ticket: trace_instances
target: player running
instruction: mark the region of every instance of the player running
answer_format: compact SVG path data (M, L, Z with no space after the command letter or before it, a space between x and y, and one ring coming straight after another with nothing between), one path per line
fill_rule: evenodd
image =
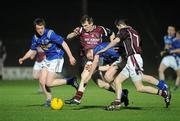
M177 90L180 82L180 31L177 31L176 33L176 37L175 41L172 42L172 49L171 49L168 51L169 55L173 55L173 56L175 60L173 61L174 63L173 62L174 68L175 69L177 73L177 77L175 85L174 90Z
M84 15L81 19L80 21L82 26L81 27L77 27L72 33L68 34L67 39L69 40L77 36L81 37L80 38L80 43L81 47L80 54L82 62L83 70L81 74L81 80L83 80L83 78L87 77L87 76L89 73L89 68L91 65L92 64L88 63L87 64L88 60L85 53L88 49L92 49L101 43L102 43L103 39L107 38L111 40L115 37L114 31L113 33L110 29L109 29L102 26L98 26L94 25L93 18L86 15ZM107 85L104 81L100 81L96 79L93 79L99 87L105 87ZM109 89L107 90L112 90L109 86ZM84 83L83 81L82 83Z
M65 84L67 84L71 85L77 89L78 87L78 85L75 77L67 78L62 79L56 78L56 73L60 73L62 70L63 65L64 61L63 54L64 56L64 52L60 47L61 45L63 49L64 49L68 56L71 65L74 65L76 61L71 52L68 46L62 37L58 35L52 30L46 29L45 26L45 22L43 19L39 18L36 18L34 22L35 31L35 35L33 36L31 48L23 57L19 59L19 63L21 64L27 59L36 54L37 47L41 47L45 53L46 57L47 58L43 60L43 69L41 70L40 81L40 82L43 86L43 90L45 94L47 99L46 104L49 108L50 104L50 102L52 97L49 87L58 86Z
M31 59L34 59L35 57L35 62L33 68L33 77L35 80L39 80L41 72L41 71L43 67L42 64L43 66L43 61L46 57L44 51L41 49L43 48L37 47L37 54L32 56L31 55ZM39 86L38 93L43 93L42 87L44 86L40 84L42 83L39 83Z
M164 49L161 53L162 58L163 57L159 67L159 79L161 80L165 80L165 76L164 73L166 69L170 67L174 70L175 70L177 75L176 80L176 84L174 90L176 90L178 86L178 84L180 77L180 68L178 64L178 55L177 57L175 53L169 53L169 51L174 49L173 45L174 46L176 47L177 46L173 44L176 39L177 39L175 33L176 35L176 31L174 26L168 26L168 27L167 31L168 35L164 36L164 41L165 45Z
M97 52L103 48L104 48L110 43L108 42L103 42L95 47L94 49L87 49L86 52L86 56L89 61L87 62L92 64L91 68L89 70L89 75L88 73L87 77L81 79L81 82L78 91L77 91L75 96L72 99L68 100L65 101L66 104L80 104L81 100L82 97L88 83L88 82L94 74L95 76L95 80L99 80L96 82L105 84L103 88L109 90L110 88L112 92L115 92L114 88L115 89L113 80L115 75L122 67L120 69L120 67L125 60L123 62L122 59L117 51L119 51L119 47L114 47L109 49L105 52L99 56L97 55L95 56L95 55L96 53ZM129 102L128 97L128 90L126 89L124 89L122 95L121 102L124 102L124 106L128 106ZM94 55L95 57L94 59Z
M105 109L110 110L116 110L120 109L121 105L122 101L121 103L122 84L124 81L130 77L134 84L138 92L140 92L158 95L162 96L164 99L167 107L169 106L171 98L171 94L170 93L167 89L167 87L164 83L164 82L161 84L163 88L161 89L157 89L150 86L145 86L142 84L143 76L143 72L142 74L143 68L143 61L141 55L141 42L138 34L132 27L127 25L126 21L121 19L117 19L115 22L115 24L119 31L118 32L115 39L112 41L110 43L107 47L98 52L97 54L103 53L104 52L110 48L116 45L120 45L123 44L123 46L124 46L127 58L127 62L126 65L116 78L114 79L115 85L116 99Z

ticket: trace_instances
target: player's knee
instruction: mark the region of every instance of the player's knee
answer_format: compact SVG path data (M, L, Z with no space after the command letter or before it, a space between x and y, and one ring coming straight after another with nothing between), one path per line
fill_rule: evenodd
M106 79L104 80L111 81L113 80L113 77L110 75L109 74L105 74L104 78Z
M159 73L164 73L164 70L160 68L158 70Z
M121 80L115 79L114 82L115 85L118 85L122 83L122 82L119 81Z
M98 87L103 88L106 86L100 82L97 82Z
M163 66L165 65L160 65L159 69L158 70L159 73L164 73L164 72L166 68L166 67Z
M40 78L39 81L41 85L45 85L46 80L44 79L46 78Z
M53 86L52 85L52 79L47 79L46 85L49 87Z
M144 86L138 86L140 87L136 87L136 91L139 92L143 92L144 88Z
M39 80L39 82L41 85L45 84L45 82L41 80Z

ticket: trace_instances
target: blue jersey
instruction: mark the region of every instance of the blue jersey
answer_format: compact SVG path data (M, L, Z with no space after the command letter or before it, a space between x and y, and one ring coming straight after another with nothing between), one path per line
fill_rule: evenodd
M99 55L100 56L100 60L103 60L103 63L109 64L114 62L115 61L119 59L120 55L114 47L111 48L104 52ZM110 42L104 42L98 45L93 49L93 53L94 55L99 51L105 48L109 43Z
M172 45L172 49L170 50L179 49L180 49L180 40L178 40L177 37L175 41L173 41ZM180 54L174 54L179 57L180 57Z
M170 36L166 35L165 37L164 35L164 44L172 44L173 42L174 40L175 42L175 36Z
M64 54L64 52L60 47L62 44L64 40L61 36L57 35L53 30L45 29L45 31L43 35L39 37L36 35L33 36L32 41L31 50L36 50L39 45L44 51L46 56L47 61L48 60L51 60L59 58L62 58Z

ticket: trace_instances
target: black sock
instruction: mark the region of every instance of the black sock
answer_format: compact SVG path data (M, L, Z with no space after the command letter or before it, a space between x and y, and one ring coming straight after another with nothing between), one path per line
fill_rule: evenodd
M50 93L51 93L51 92L50 88L46 85L45 84L46 91Z
M110 86L108 90L108 91L116 93L115 92L115 90Z
M74 83L74 78L76 77L68 77L70 78L65 78L67 81L67 85L73 85Z

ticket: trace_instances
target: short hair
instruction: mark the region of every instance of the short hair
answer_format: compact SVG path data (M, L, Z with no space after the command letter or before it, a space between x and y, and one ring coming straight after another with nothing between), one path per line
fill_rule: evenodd
M80 21L81 24L85 23L87 21L89 23L93 23L93 18L88 16L89 15L83 15Z
M176 33L180 35L180 31L179 29Z
M175 29L173 30L176 30L176 27L173 25L169 25L168 28L170 27Z
M37 25L41 26L44 25L45 27L46 24L44 19L42 18L36 18L33 23L34 27Z
M124 19L120 18L117 18L114 23L116 26L121 24L126 25L128 25L127 19L123 18Z

